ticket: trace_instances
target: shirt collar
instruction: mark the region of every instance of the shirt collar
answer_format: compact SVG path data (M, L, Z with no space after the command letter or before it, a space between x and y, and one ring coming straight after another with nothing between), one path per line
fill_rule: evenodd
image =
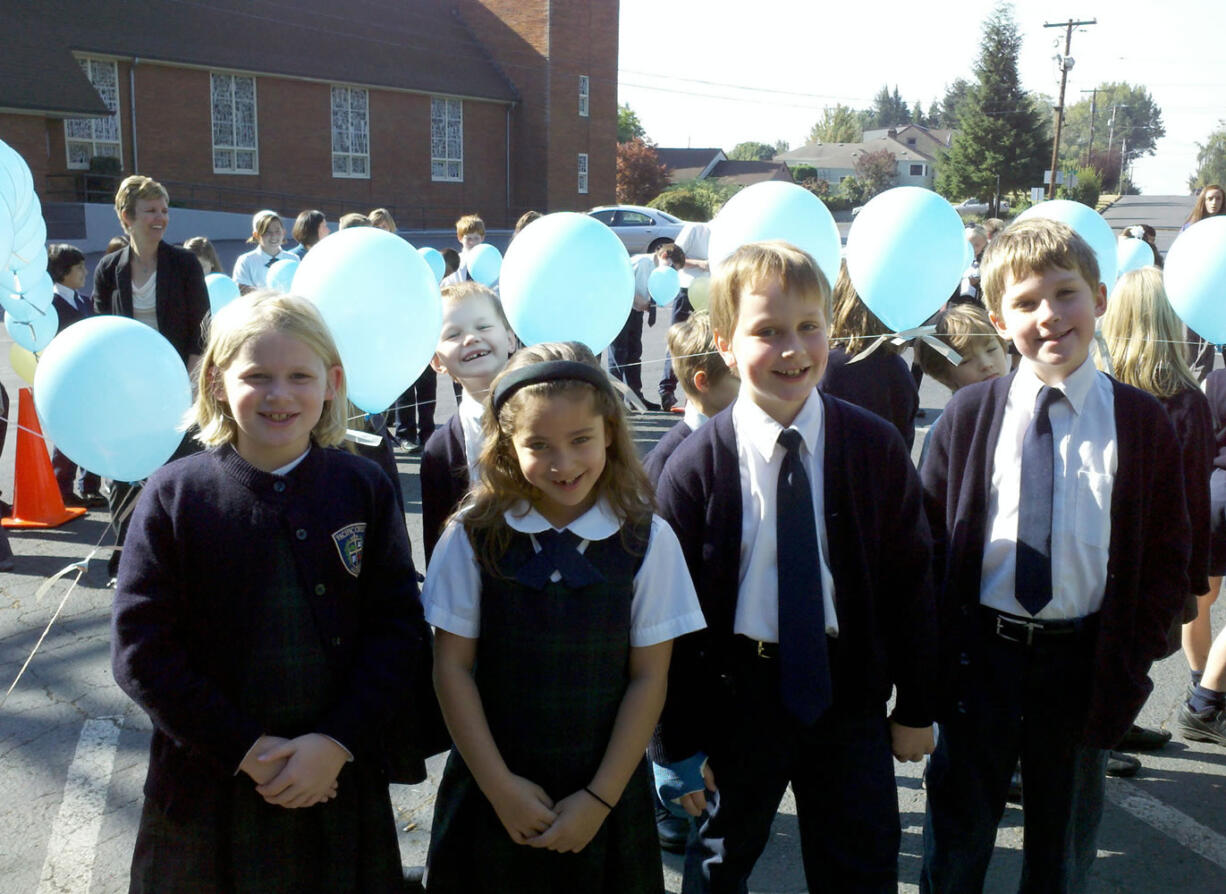
M766 462L772 461L779 436L785 428L750 400L738 396L733 406L733 414L738 436L754 447ZM820 394L814 389L789 428L794 428L800 433L805 447L811 456L823 438L824 410Z
M1080 415L1090 392L1097 378L1098 371L1092 359L1087 355L1085 361L1059 384L1053 387L1061 391L1075 413ZM1026 406L1033 407L1036 396L1045 383L1038 378L1032 361L1024 357L1018 366L1015 382L1019 399L1024 401Z
M54 283L53 286L54 292L62 298L71 303L75 301L75 294L74 290L70 289L66 286L60 283Z
M701 425L708 421L709 417L698 410L695 404L688 400L684 409L683 420L689 426L692 431L696 431Z
M597 541L607 539L620 529L621 521L606 500L602 498L590 509L576 520L565 527L584 540ZM504 521L514 530L521 533L536 534L548 530L553 530L553 526L535 509L524 500L504 513Z

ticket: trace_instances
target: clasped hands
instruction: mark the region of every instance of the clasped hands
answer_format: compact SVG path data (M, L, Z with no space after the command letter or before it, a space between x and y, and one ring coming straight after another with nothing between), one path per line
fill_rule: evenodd
M513 841L517 843L558 852L579 852L591 841L609 813L609 808L583 789L577 791L555 803L542 787L520 776L510 774L490 796L492 806Z
M337 795L337 776L348 758L347 752L331 738L314 732L291 739L266 735L260 737L239 766L256 784L256 790L267 803L288 808L302 808L329 801Z

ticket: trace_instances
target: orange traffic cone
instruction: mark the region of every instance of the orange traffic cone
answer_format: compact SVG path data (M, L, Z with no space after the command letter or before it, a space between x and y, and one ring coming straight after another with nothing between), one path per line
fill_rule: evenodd
M14 485L13 516L0 519L0 525L6 528L40 528L55 527L86 514L86 509L77 507L65 507L51 464L50 459L37 417L30 388L21 388L19 392L19 412Z

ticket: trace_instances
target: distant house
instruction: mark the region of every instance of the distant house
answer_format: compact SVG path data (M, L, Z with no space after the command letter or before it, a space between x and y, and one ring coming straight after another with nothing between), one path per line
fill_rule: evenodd
M895 186L911 185L932 189L935 176L935 162L934 158L887 137L855 143L811 143L775 156L775 161L784 162L791 166L808 165L816 169L816 177L836 186L846 177L855 176L855 162L863 155L885 149L893 153L897 161Z
M692 180L710 180L743 186L770 180L793 181L791 173L786 163L779 161L752 161L730 160L721 149L708 148L700 149L657 148L656 152L663 164L668 168L671 183L680 183Z
M5 4L6 44L0 56L0 136L28 160L42 201L109 201L115 179L85 175L89 169L118 164L119 174L145 173L167 184L174 205L249 212L269 206L289 216L316 206L329 215L387 205L403 227L448 226L459 214L477 211L493 226L510 226L524 210L580 209L615 200L616 97L619 5L617 0L574 0L562 6L550 0L414 0L410 3L250 0L43 0Z
M915 124L908 124L890 128L885 128L863 131L862 140L868 142L884 139L892 139L910 150L922 154L935 161L941 152L950 147L954 131L950 129L929 128Z
M715 165L705 179L715 180L724 183L734 184L742 187L765 181L776 181L794 182L787 163L780 161L724 160Z

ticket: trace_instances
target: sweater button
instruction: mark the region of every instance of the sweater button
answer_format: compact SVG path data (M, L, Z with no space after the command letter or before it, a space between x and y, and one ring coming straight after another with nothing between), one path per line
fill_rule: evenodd
M300 528L294 533L298 540L303 540L307 539L308 534L306 529Z
M286 490L286 484L282 481L277 480L273 485L274 492L281 493Z
M326 593L326 586L322 583L315 585L314 590L316 595L321 596Z

